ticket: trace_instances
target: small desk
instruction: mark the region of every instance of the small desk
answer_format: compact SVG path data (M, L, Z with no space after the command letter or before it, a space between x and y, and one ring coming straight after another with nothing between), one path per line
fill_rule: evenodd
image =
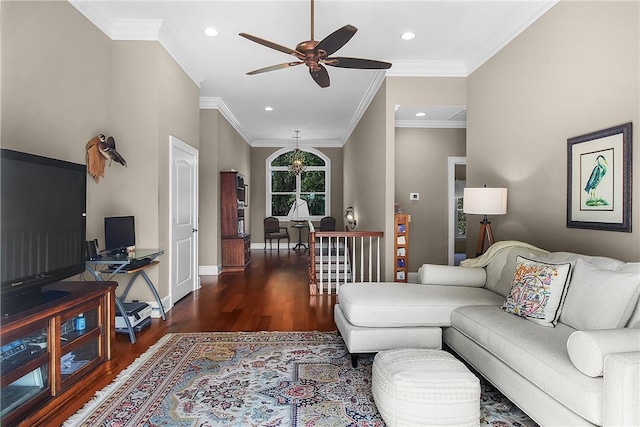
M303 251L305 251L308 249L306 245L302 242L302 230L306 228L309 228L307 221L303 221L299 221L301 222L292 221L295 223L290 227L299 229L298 230L299 238L298 244L294 246L293 250L296 251L299 249Z
M132 344L136 342L135 331L130 323L125 309L122 304L125 300L132 285L140 275L142 276L153 294L158 304L162 319L165 320L165 313L161 299L155 287L144 270L160 262L155 260L160 255L164 254L164 250L136 250L135 252L125 255L105 255L93 260L86 260L86 268L93 276L98 281L104 281L103 275L109 275L108 281L116 274L133 274L122 295L115 299L116 306L127 326L130 339ZM126 266L133 261L144 259L145 258L151 259L150 263L132 270L126 270ZM95 269L101 265L107 265L111 267L100 271Z

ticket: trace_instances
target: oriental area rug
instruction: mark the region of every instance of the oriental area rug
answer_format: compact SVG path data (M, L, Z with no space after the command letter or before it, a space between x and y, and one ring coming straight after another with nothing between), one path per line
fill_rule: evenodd
M79 411L65 422L64 427L77 426L186 426L261 426L328 427L351 426L368 427L385 425L375 406L371 392L371 371L373 356L360 358L355 369L342 339L336 332L204 332L167 334L120 374L114 382L99 392ZM527 416L486 382L482 380L481 425L500 427L536 425Z

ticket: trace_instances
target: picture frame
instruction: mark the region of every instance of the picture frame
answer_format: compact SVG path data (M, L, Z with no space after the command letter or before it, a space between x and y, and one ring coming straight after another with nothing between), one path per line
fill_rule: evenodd
M566 227L573 228L626 232L631 232L632 162L632 122L567 139L567 210Z

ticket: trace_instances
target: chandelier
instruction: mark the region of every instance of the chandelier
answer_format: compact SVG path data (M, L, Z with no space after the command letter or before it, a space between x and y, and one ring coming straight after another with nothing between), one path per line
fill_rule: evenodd
M296 139L296 147L291 158L291 165L289 165L289 171L296 175L298 175L306 169L304 162L304 157L303 153L299 148L299 138L300 140L299 133L301 131L295 130L296 136L292 137Z

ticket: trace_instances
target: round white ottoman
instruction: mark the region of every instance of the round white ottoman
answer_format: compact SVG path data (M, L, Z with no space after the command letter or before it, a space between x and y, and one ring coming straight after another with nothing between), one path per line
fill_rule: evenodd
M480 415L480 386L479 379L467 369L465 365L450 354L442 350L416 349L397 349L379 352L375 357L372 369L372 390L375 403L386 424L391 427L398 426L478 426Z

